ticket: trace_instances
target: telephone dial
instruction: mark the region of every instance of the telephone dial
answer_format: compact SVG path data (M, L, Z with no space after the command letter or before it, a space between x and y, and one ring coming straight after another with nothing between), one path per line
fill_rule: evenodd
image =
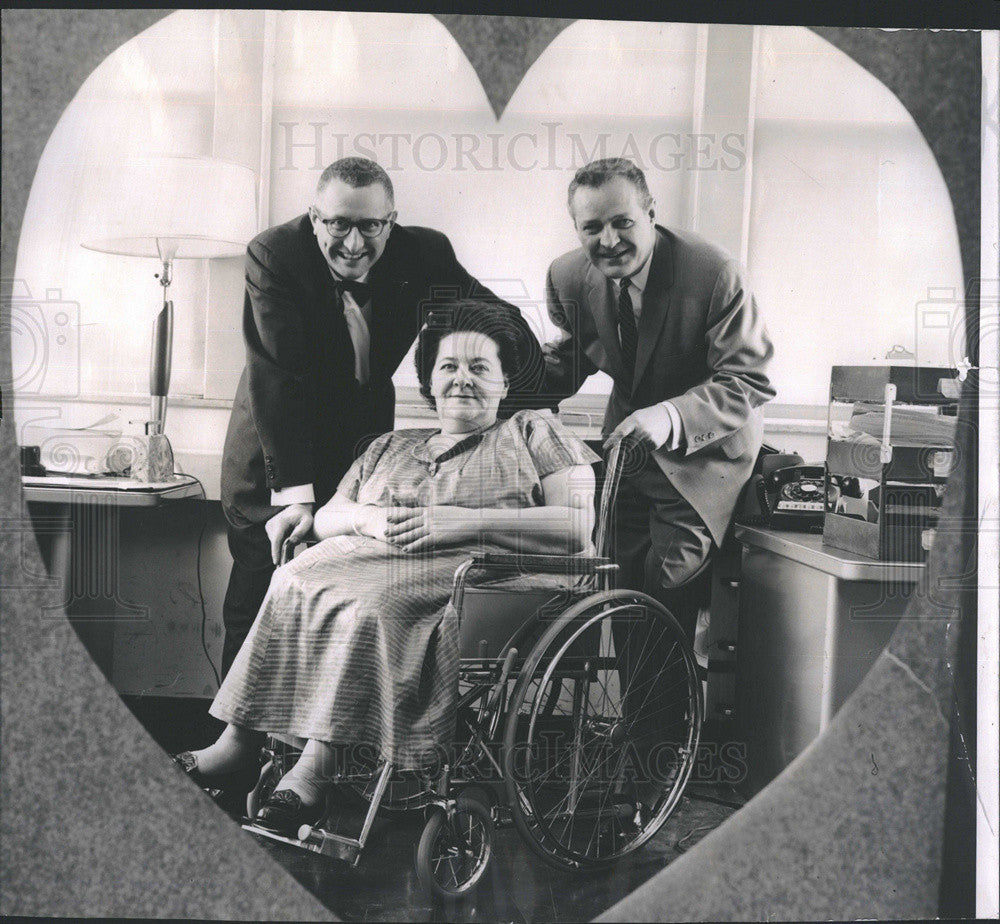
M748 525L769 526L780 529L818 532L822 530L825 504L824 464L806 464L798 454L765 451L758 461L758 470L752 477L745 499L743 514L740 520Z

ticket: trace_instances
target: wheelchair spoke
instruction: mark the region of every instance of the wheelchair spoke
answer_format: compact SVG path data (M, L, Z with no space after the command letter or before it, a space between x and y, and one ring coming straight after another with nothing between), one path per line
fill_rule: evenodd
M592 760L588 761L589 767L586 777L582 782L582 788L586 789L586 785L613 759L615 751L611 751L605 747L603 756L600 744L595 750L596 754ZM550 810L549 815L560 814L563 808L568 807L569 794L567 794ZM569 759L569 754L559 759L556 765L540 778L535 778L535 782L544 781L551 777L556 767ZM621 747L617 750L624 756L627 748Z
M657 679L665 674L666 668L660 670L658 677L650 677L636 684L634 692L631 686L631 679L622 696L623 705L627 700L630 690L634 698L642 687L647 687L643 700L635 711L636 714L640 713L648 701L650 696L656 688L655 683ZM667 691L680 684L688 684L688 678L684 676L666 687ZM683 658L667 666L672 667L676 664L683 664ZM657 690L658 696L666 691L664 690Z
M599 807L597 823L594 826L591 840L587 846L589 852L592 843L595 857L600 858L600 853L601 811L607 803L613 792L612 788L608 787ZM617 819L616 814L613 809L609 813L609 821L611 829L612 839L612 843L614 842L615 826ZM617 777L619 771L624 757L624 749L615 772L612 777Z
M615 629L619 630L617 634L621 635L621 629L626 628L628 629L627 633L624 638L625 643L624 648L631 649L631 640L637 627L644 628L648 623L649 619L638 620L625 614L621 614L617 617L612 617L611 624L611 631L613 636L616 634ZM641 658L649 641L649 634L648 631L643 642L643 647L640 651L637 657ZM660 637L665 633L662 627L661 627ZM619 651L619 656L623 653Z
M608 592L593 602L581 601L549 630L525 664L528 674L515 690L506 741L513 748L523 721L528 735L522 763L507 765L507 774L523 774L518 782L508 781L515 821L536 850L558 866L600 865L637 848L656 832L674 808L693 764L700 718L700 685L691 655L675 621L656 604L623 592Z
M632 724L639 721L640 716L646 717L660 712L669 707L690 698L690 696L677 699L650 712L643 712L655 688L650 682L649 688L644 695L643 701L636 707L630 722ZM662 697L668 692L681 685L686 683L686 678L683 678L661 689L655 691L657 696Z
M601 698L603 704L609 704L611 699L611 694L608 688L607 682L601 678L601 671L597 671L597 682L600 686ZM600 713L604 714L609 710L602 708ZM620 709L616 711L616 715L620 718ZM610 647L606 657L610 659ZM604 674L610 674L610 671L605 671Z
M569 795L567 795L556 804L549 813L550 816L556 816L566 813L561 810L568 808L568 804ZM593 764L584 782L584 786L591 781L600 770L608 763L608 758L605 757L601 764ZM575 818L577 813L569 813L570 817Z
M689 694L664 703L654 709L642 711L648 700L648 696L628 721L628 729L647 722L653 717L665 712L669 712L682 703L691 703L693 697ZM679 718L660 727L663 731L683 720ZM658 696L662 696L669 690L680 684L676 683L658 692Z
M532 779L536 785L543 785L558 779L558 773L567 766L573 758L573 752L569 749L563 749L563 753L553 762L549 763L544 771L532 775ZM663 712L669 712L679 705L685 703L690 704L690 697L680 697L655 709L644 712L638 715L623 726L627 730L631 730L634 726L643 722L648 722ZM582 748L583 754L583 763L585 767L591 767L595 758L585 756L590 752L600 755L601 742L589 742ZM682 721L678 719L661 728L662 732ZM594 774L590 773L588 779Z
M589 853L592 849L596 858L600 856L599 844L594 841L600 836L602 821L607 817L612 827L612 835L618 818L614 810L604 813L613 794L611 787L606 787L596 809L585 813L565 811L568 795L550 809L544 818L550 818L554 822L563 819L562 837L557 840L569 847L573 842L572 838L577 822L585 818L590 824L590 834L584 852ZM612 778L618 775L627 753L624 748L617 753L608 753L600 762L593 765L585 782L587 784L614 760L618 764Z
M643 646L636 658L636 664L628 673L631 675L641 675L642 671L647 667L647 663L653 656L656 651L656 642L650 647L650 651L646 654L646 649L649 642L649 635L647 635L643 642ZM676 640L663 660L668 661L670 656L678 647ZM680 658L672 663L683 663L683 653ZM661 629L661 638L664 633ZM631 640L631 635L627 638ZM626 644L626 648L630 647Z

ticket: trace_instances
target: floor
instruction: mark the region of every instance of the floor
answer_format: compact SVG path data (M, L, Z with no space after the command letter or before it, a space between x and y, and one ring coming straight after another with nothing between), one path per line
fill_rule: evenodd
M449 907L432 900L419 885L412 861L423 823L423 818L377 821L357 868L252 834L268 852L344 921L469 922L554 922L591 920L634 890L734 812L734 808L686 795L675 814L651 842L609 870L596 873L567 873L548 868L526 848L513 826L496 831L492 858L485 880L473 898Z
M591 920L668 865L737 810L744 800L729 783L692 781L674 815L650 842L609 870L582 874L551 870L526 847L513 826L496 830L491 865L476 895L458 904L444 905L428 897L418 882L413 861L423 824L421 813L376 820L359 865L355 869L345 863L246 832L343 921L471 922L554 922ZM206 714L207 701L125 697L127 704L167 752L203 745L214 739L220 726ZM355 814L344 823L358 826L341 833L357 835L362 814Z

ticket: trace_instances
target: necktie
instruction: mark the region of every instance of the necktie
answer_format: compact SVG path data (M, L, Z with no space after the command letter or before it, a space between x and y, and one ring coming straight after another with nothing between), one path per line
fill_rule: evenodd
M367 384L370 374L369 362L370 352L370 333L367 321L361 309L370 299L371 288L368 284L349 280L337 280L337 291L354 349L355 353L355 376L358 382L363 385Z
M634 374L638 338L632 300L629 291L629 279L622 279L620 286L620 291L618 305L618 321L623 364L626 375L625 385L631 387Z

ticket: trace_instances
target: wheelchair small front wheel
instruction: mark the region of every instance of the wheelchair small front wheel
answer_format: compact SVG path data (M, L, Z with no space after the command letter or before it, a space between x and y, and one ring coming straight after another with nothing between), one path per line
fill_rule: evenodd
M492 853L493 826L489 811L477 800L460 796L450 819L444 810L433 811L425 826L417 849L416 862L417 875L423 887L437 897L446 901L454 901L470 895L478 886L489 864Z

